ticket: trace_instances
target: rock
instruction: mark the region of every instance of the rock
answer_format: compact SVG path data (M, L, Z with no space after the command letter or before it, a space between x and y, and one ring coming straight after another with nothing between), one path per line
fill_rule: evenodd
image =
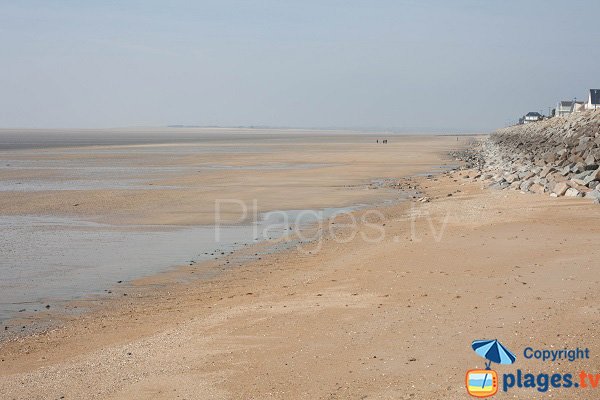
M520 125L499 129L484 140L474 141L471 148L452 153L453 157L464 161L466 165L460 169L469 170L469 175L474 176L473 171L480 175L480 180L492 181L491 187L501 189L508 187L537 193L548 192L555 196L596 196L596 192L589 194L595 190L600 191L600 114L588 110L556 118L550 118L535 124Z
M518 176L514 174L511 174L506 177L506 182L511 183L512 183L520 178Z
M553 172L557 170L553 167L544 167L539 174L540 179L541 178L545 178L548 174Z
M593 171L585 178L589 180L589 181L594 180L600 180L600 168Z
M497 182L490 185L489 187L495 189L504 189L510 186L509 185L507 182L503 181L504 182Z
M578 162L572 167L571 167L570 171L574 173L578 173L584 171L586 166L582 162Z
M554 173L549 175L548 174L547 178L555 181L558 182L566 181L567 179L567 177L559 173Z
M596 161L596 159L594 155L591 154L587 156L584 162L585 162L586 165L590 165L595 163Z
M525 180L527 181L523 181L520 186L520 189L525 192L529 191L529 188L534 184L533 181L529 180Z
M593 173L593 170L587 170L573 176L574 179L578 179L582 180L584 179Z
M567 189L564 195L567 197L577 197L580 193L580 191L576 189L571 187L572 188Z
M519 189L522 182L520 181L515 181L510 184L509 188L514 189Z
M535 176L535 173L531 171L527 172L523 177L522 180L528 180Z
M570 188L568 184L565 182L558 182L554 187L553 191L557 196L561 196L565 195L566 191Z
M544 193L544 186L541 185L537 183L535 183L529 187L529 191L540 194Z
M600 191L598 190L592 190L592 191L585 193L585 196L583 197L595 199L600 199Z

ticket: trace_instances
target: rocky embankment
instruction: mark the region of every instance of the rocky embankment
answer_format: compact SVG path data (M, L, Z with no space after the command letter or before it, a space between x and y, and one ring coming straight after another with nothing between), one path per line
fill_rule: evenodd
M466 168L474 170L470 178L487 182L492 187L500 189L510 189L536 193L546 193L552 196L588 197L600 203L600 110L576 113L563 117L556 117L543 121L501 129L464 151L453 153L455 158L465 161Z

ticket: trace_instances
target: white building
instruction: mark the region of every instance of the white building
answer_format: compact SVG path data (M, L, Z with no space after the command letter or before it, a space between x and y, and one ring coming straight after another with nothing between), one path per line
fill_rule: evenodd
M525 124L538 121L542 119L543 119L543 117L540 113L536 112L528 112L524 117L523 123Z
M569 114L573 112L574 101L561 101L557 104L555 116L560 116Z
M585 109L590 110L594 110L599 109L600 111L600 89L590 89L587 103L585 105Z
M555 113L555 116L560 116L565 115L584 110L585 106L585 103L578 101L560 101L557 105Z

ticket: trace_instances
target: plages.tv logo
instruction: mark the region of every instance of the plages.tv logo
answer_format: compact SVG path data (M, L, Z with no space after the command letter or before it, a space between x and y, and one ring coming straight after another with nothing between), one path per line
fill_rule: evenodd
M513 364L516 359L515 355L498 341L497 339L492 340L476 340L472 342L472 348L476 354L486 359L485 369L473 369L466 372L466 386L468 394L474 397L481 398L489 397L496 394L499 386L498 375L491 367L491 363L504 364Z

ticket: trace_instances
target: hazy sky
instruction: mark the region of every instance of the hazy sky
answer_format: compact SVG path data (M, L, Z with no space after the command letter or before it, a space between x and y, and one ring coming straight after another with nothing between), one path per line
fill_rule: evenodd
M0 127L85 127L152 126L174 124L225 125L264 125L310 127L392 127L413 130L481 131L505 125L528 111L545 111L559 99L584 98L589 87L600 87L600 1L458 0L454 1L300 0L245 1L241 0L189 1L0 0Z

